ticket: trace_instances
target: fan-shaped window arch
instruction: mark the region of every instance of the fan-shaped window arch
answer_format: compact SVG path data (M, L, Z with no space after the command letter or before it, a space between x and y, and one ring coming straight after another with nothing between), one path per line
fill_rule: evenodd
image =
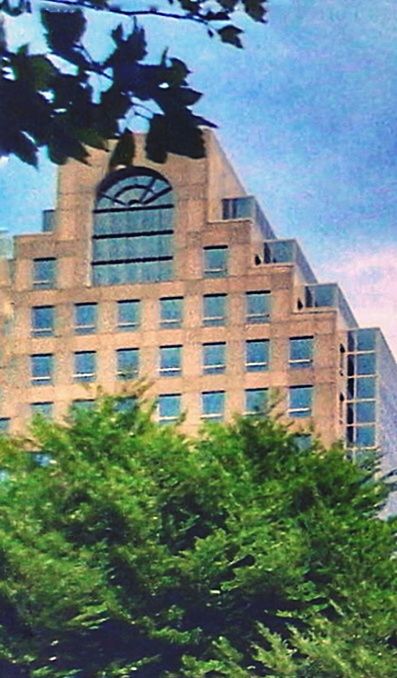
M94 212L92 273L94 285L105 285L168 280L172 278L173 268L173 211L174 204L172 188L168 181L157 172L144 168L128 168L109 175L99 186Z

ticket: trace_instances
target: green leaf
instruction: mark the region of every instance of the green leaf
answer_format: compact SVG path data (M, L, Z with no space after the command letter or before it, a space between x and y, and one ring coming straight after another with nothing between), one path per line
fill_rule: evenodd
M239 36L243 31L237 27L232 25L229 25L217 30L222 42L233 45L241 49L243 46Z
M109 171L119 166L131 166L135 153L135 141L133 133L127 129L122 134L119 140L118 140L109 160Z

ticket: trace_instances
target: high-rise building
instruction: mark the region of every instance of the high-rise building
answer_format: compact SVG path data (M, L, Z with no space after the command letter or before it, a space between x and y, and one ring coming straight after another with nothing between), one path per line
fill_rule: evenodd
M379 329L360 329L338 285L319 283L296 241L277 238L255 199L247 194L212 134L207 133L207 156L199 161L173 156L162 166L147 160L140 144L133 166L107 172L107 155L94 151L90 167L71 161L59 171L57 208L44 214L43 232L15 237L13 255L3 237L1 243L1 428L20 432L35 412L62 419L71 405L91 406L99 384L106 393L123 394L137 377L147 378L150 395L157 398L159 421L172 422L185 412L185 430L194 431L201 422L228 419L238 412L252 413L275 397L278 409L305 435L312 429L327 445L342 438L353 451L378 447L383 451L385 469L394 465L397 457L397 366Z

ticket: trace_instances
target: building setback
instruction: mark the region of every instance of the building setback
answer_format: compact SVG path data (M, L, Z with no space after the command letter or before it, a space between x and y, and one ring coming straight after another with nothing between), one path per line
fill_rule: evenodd
M137 376L148 379L149 394L158 399L157 415L162 422L172 422L185 412L184 429L192 433L203 420L229 419L236 412L252 413L270 401L300 432L312 430L327 445L342 438L353 451L379 447L384 455L384 469L395 467L397 428L397 367L379 329L360 329L338 285L319 283L295 240L278 240L254 198L247 194L212 134L207 133L207 157L198 161L171 155L163 166L146 160L141 143L133 166L107 173L107 155L94 151L90 167L72 161L60 169L56 210L44 213L43 232L14 238L14 254L4 251L1 261L1 429L20 433L35 412L62 419L72 404L90 407L99 386L112 395L126 393Z

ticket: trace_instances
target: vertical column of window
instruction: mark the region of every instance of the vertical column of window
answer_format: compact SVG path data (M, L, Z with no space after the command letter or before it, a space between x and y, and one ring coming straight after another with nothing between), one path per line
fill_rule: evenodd
M210 421L222 421L224 417L225 399L225 391L208 391L201 394L202 410L201 418Z
M117 379L133 379L137 377L139 373L139 348L123 348L116 351L117 363Z
M93 382L96 378L96 351L79 351L74 353L74 380L77 382Z
M164 424L171 424L176 422L180 416L181 412L181 394L163 394L159 396L158 401L158 411L159 423Z
M264 371L268 369L269 365L269 340L248 340L246 343L246 369L248 372L259 371Z
M31 313L31 319L32 335L36 337L42 337L54 335L55 310L53 306L37 306L32 308Z
M56 283L56 259L51 257L52 258L37 258L33 260L33 287L43 289L54 288Z
M214 342L212 343L206 343L202 345L203 359L203 374L216 374L223 373L225 370L226 342Z
M77 303L74 307L74 327L75 333L80 335L85 334L91 334L96 332L97 328L97 303Z
M349 446L360 448L374 447L376 443L376 330L371 330L362 329L349 332L348 341L348 352L347 415L347 422L346 435Z
M173 346L164 346L160 347L160 365L159 370L160 376L168 377L177 376L181 374L182 345L175 345Z
M163 328L177 328L181 326L183 317L183 297L165 297L160 299L160 326Z
M245 415L265 415L267 410L268 402L268 388L258 388L254 389L245 389Z
M117 302L117 319L118 329L128 331L137 329L140 324L140 300L121 300Z
M290 338L289 345L289 366L293 368L307 368L312 366L313 360L314 339L312 335L305 337L296 337Z
M227 246L213 246L211 247L205 247L203 251L203 271L204 277L212 278L225 277L228 273L228 259L229 255Z
M250 324L270 322L270 308L271 296L269 291L251 291L246 293L246 322Z
M203 296L203 322L204 326L220 326L224 325L226 321L227 294L209 294Z
M35 354L30 357L31 367L31 381L33 386L46 385L51 384L53 380L54 360L53 354Z
M312 416L313 394L313 386L309 385L303 386L293 386L289 388L288 416L295 418L303 418Z

